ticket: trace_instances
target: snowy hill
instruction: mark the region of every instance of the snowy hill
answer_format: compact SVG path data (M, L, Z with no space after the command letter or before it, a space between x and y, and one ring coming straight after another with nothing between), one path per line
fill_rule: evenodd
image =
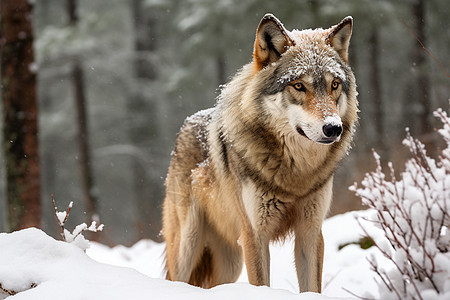
M381 262L383 259L374 247L364 250L355 244L362 236L362 232L355 220L355 216L368 216L372 211L346 213L326 220L323 227L324 238L326 244L323 283L323 295L309 293L299 294L293 259L293 243L287 242L283 245L271 245L271 288L250 286L247 282L245 267L238 283L225 285L208 290L198 288L182 283L163 280L163 256L164 246L144 239L130 248L119 246L111 248L98 244L92 243L86 254L75 245L53 239L38 229L29 229L9 234L4 233L0 234L0 282L1 286L0 299L4 299L12 293L18 293L7 299L69 299L212 299L228 299L232 298L245 299L334 299L338 297L354 298L347 290L359 296L377 297L377 286L373 278L373 274L366 259L367 255L378 255ZM370 233L379 244L384 240L382 232L366 221Z

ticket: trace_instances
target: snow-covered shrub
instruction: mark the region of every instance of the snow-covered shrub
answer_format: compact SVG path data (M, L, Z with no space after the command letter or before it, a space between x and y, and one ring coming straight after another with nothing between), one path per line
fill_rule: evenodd
M438 131L446 143L446 149L441 151L437 161L427 156L424 145L416 139L412 138L407 129L407 136L403 143L411 150L412 158L405 163L405 170L401 175L401 179L396 178L392 164L389 162L390 179L388 179L382 169L379 156L374 152L377 167L375 171L367 174L361 183L362 188L356 184L350 188L362 201L366 205L376 210L376 215L372 220L385 232L388 244L374 244L390 262L390 266L382 265L376 261L374 257L369 258L372 269L376 274L381 299L450 299L450 166L450 119L445 112L440 109L435 112L435 116L440 117L444 127Z
M104 226L103 223L97 226L96 221L92 221L91 225L89 226L85 223L80 224L76 226L72 232L66 229L65 228L65 224L69 215L71 209L73 205L73 202L70 203L66 211L58 211L56 205L53 195L52 196L52 201L57 221L61 229L61 236L63 240L69 243L72 243L80 248L84 251L89 247L89 241L81 234L85 231L95 232L102 231Z

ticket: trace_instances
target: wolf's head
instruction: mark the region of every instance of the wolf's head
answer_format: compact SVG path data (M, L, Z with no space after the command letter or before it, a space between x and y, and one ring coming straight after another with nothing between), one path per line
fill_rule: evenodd
M257 30L253 56L254 78L253 82L258 82L260 97L264 103L264 113L283 119L289 123L289 129L302 137L321 144L329 144L339 141L344 130L351 130L356 117L356 86L353 74L348 64L348 50L352 29L353 21L351 17L346 17L338 24L328 29L298 30L288 31L275 16L268 14L262 18Z

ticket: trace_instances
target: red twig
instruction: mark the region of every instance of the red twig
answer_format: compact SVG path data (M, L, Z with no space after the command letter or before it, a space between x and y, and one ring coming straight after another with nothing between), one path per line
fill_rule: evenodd
M445 73L448 76L446 77L450 77L449 73L447 72L441 64L428 50L423 44L413 31L410 28L403 20L403 19L400 18L401 21L408 29L413 35L425 51L437 62L440 67Z

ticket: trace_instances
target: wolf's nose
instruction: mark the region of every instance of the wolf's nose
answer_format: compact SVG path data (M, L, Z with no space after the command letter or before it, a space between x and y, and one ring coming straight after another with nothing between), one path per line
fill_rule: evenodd
M340 136L342 132L342 127L338 125L327 124L323 126L323 132L327 138L335 138Z

